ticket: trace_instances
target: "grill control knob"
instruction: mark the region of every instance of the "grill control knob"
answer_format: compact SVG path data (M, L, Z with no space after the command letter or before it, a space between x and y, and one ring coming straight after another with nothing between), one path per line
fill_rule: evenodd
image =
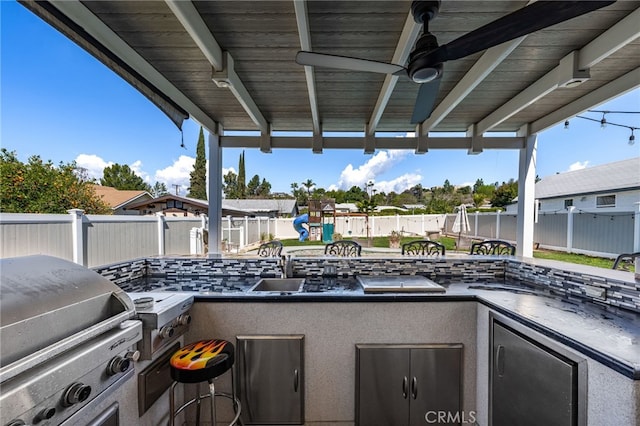
M174 333L174 329L172 325L167 325L162 327L159 331L159 337L162 338L168 338L172 337Z
M42 410L36 415L33 421L34 425L40 422L41 421L51 419L56 413L56 409L52 407L50 407Z
M77 403L83 402L88 399L91 393L91 386L76 382L69 386L65 392L62 399L62 405L66 407L73 405Z
M111 359L106 369L107 375L112 376L117 374L126 372L129 368L131 364L131 361L136 362L140 357L140 352L136 350L127 352L124 357L118 356Z
M185 314L183 314L177 317L177 324L180 325L189 325L191 321L191 315L187 313Z

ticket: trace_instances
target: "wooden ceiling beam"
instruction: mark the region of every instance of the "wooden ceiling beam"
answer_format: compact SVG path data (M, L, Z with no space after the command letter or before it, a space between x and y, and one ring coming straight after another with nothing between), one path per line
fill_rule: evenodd
M640 18L640 8L636 10L586 45L578 51L572 52L560 61L560 64L486 117L477 123L477 132L482 133L490 130L517 113L559 87L566 81L564 64L570 58L576 64L575 68L577 72L589 71L586 66L593 66L640 36L640 30L637 23Z
M69 0L61 2L51 2L52 5L74 22L81 24L85 31L147 80L159 89L169 98L189 113L190 117L199 123L211 133L215 133L217 129L217 123L207 114L203 111L187 96L177 88L155 68L92 12L78 0Z
M165 0L167 5L202 52L214 69L212 80L220 87L228 88L233 94L253 121L263 133L269 130L269 124L258 107L241 80L236 73L233 66L234 62L232 56L227 52L223 52L211 32L191 1Z
M398 64L406 64L412 49L416 42L421 30L421 25L415 22L413 16L410 11L406 20L397 46L391 61L391 63ZM398 80L398 76L390 75L386 75L371 116L366 129L366 134L371 135L375 134L376 129Z
M308 20L308 16L306 0L294 0L294 6L300 42L301 50L312 51L310 36L310 29ZM309 66L304 66L305 76L312 118L313 132L317 135L321 135L321 128L315 83L315 79L313 67Z

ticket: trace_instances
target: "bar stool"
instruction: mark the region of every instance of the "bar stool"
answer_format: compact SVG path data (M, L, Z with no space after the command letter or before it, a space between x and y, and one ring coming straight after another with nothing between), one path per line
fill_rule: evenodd
M185 346L176 351L170 360L170 368L171 376L174 381L170 390L170 417L169 422L170 426L175 426L175 416L192 404L197 403L196 425L200 425L200 415L201 399L210 398L211 402L211 424L216 426L215 396L220 396L232 399L235 416L230 425L236 425L240 416L241 408L239 399L235 395L235 387L233 374L234 354L234 345L228 341L217 339L211 340L200 340ZM175 388L178 383L201 383L206 381L209 385L209 394L200 395L199 385L196 393L196 397L186 402L176 410L175 405ZM216 392L213 380L231 369L232 393Z

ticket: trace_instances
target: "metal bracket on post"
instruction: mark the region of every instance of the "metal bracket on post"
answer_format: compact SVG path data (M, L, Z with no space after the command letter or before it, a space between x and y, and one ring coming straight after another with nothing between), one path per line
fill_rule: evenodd
M417 127L417 133L416 138L417 142L416 145L415 154L425 154L428 150L428 132L424 131L422 122Z
M483 152L482 139L482 135L476 135L476 124L473 124L468 128L466 133L468 137L471 137L471 146L468 151L468 155L475 155L479 154Z
M322 154L323 150L323 141L322 132L318 133L314 133L313 135L312 142L312 152L315 154Z
M364 148L364 154L373 154L375 151L375 134L370 134L366 133L366 127L365 127Z
M269 123L267 131L261 133L260 144L260 148L261 152L266 153L270 153L272 152L271 147L271 126Z

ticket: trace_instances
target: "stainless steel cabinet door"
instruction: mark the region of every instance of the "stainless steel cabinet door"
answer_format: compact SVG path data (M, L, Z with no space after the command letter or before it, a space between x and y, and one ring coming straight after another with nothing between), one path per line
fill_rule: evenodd
M514 425L527 426L552 425L556 426L575 425L577 421L577 365L542 348L499 324L493 323L492 364L492 384L491 407L493 426L510 426Z
M236 390L240 397L242 408L241 417L243 424L272 424L283 425L304 423L304 406L303 335L293 336L237 336L237 376L238 384Z
M460 418L462 344L438 344L397 345L369 344L356 346L357 359L356 378L356 424L362 426L423 426L430 423L435 423L445 413L448 424L456 424Z
M409 386L410 374L409 367L410 355L409 350L404 349L377 347L378 348L357 347L356 390L356 424L363 426L408 426L409 404Z
M438 348L411 349L410 356L411 371L410 386L410 425L423 425L440 418L445 418L448 425L458 425L462 422L461 403L461 377L462 347L440 347Z

